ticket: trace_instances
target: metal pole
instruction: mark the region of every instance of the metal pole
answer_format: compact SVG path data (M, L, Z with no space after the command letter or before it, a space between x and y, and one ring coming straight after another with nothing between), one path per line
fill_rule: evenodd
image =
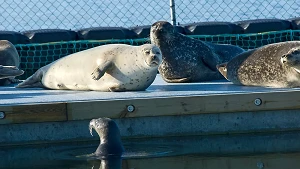
M176 21L175 10L175 0L170 0L170 6L171 20L172 25L176 25Z

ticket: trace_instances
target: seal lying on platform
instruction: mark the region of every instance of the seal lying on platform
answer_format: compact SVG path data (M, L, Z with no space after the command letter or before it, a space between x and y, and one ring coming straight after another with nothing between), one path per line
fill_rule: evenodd
M89 129L92 136L92 129L96 129L95 130L98 134L100 138L100 143L96 151L95 151L94 155L99 156L106 156L110 155L115 156L121 156L124 151L124 148L122 144L120 133L119 129L116 123L112 120L108 118L101 118L97 119L92 119L89 124Z
M163 21L158 21L152 25L150 33L151 43L157 45L162 52L162 63L159 67L159 72L162 76L163 79L167 82L195 82L212 80L219 79L223 79L222 75L221 75L216 68L216 65L226 62L244 51L242 48L236 46L230 45L220 45L202 41L188 37L182 34L176 32L174 28L170 23Z
M237 56L227 63L222 64L217 66L218 69L224 77L235 84L240 85L258 86L273 87L277 87L281 88L286 87L290 88L295 87L300 87L300 41L292 41L288 42L284 42L271 44L255 49L248 51Z
M12 83L17 83L20 81L16 79L15 80L15 76L23 75L24 71L18 69L19 64L20 62L18 53L16 49L12 43L6 40L0 40L0 86L4 85L8 85Z
M6 66L0 65L0 79L4 79L7 81L2 83L7 84L7 82L16 82L16 79L13 78L16 76L18 76L23 74L24 72L23 70L19 70L16 66ZM2 84L1 81L0 84ZM7 79L4 78L9 78Z
M39 69L33 75L17 86L18 87L44 87L52 89L90 90L107 91L137 91L144 90L150 86L156 77L158 68L162 58L160 49L156 46L151 44L147 44L139 46L133 46L122 44L110 44L96 47L69 55Z

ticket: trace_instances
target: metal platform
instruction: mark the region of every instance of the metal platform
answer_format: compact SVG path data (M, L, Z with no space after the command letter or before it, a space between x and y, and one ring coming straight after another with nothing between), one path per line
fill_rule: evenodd
M55 103L59 103L63 102L68 103L82 101L106 101L121 100L140 99L147 98L145 99L160 98L185 97L200 96L222 95L245 94L266 93L289 92L300 91L300 88L293 89L283 88L274 88L252 87L241 86L235 85L230 82L223 80L210 82L194 83L168 83L164 82L159 74L153 83L146 91L132 92L108 92L86 91L79 91L57 90L47 90L39 88L16 88L12 86L6 87L0 87L0 105L3 106L28 104Z
M158 137L188 135L195 135L241 133L283 131L296 130L300 129L300 88L288 89L254 87L238 86L226 81L219 81L199 83L181 83L175 84L167 83L158 75L155 81L146 91L136 92L108 92L86 91L70 91L37 89L17 89L12 86L6 87L0 87L0 111L6 116L0 120L0 145L29 144L48 142L61 142L79 140L99 139L90 137L87 127L89 121L93 118L108 117L115 119L119 126L123 137Z

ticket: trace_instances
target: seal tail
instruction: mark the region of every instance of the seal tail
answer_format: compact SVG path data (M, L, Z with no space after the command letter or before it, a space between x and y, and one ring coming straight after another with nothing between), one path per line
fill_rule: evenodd
M29 77L24 81L20 83L15 87L18 88L28 88L39 87L43 87L43 83L42 85L41 80L43 76L43 72L39 70L37 71L36 71L33 75Z
M216 66L219 72L228 80L227 73L227 66L228 62L224 63L223 63Z

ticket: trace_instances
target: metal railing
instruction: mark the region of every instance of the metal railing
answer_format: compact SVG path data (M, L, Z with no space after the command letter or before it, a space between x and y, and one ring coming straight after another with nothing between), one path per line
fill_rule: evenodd
M70 29L74 30L83 28L103 26L116 27L114 26L130 27L138 25L150 25L159 20L166 20L176 24L182 24L195 22L212 21L226 21L231 22L241 20L271 18L286 19L300 16L300 1L298 0L227 0L163 0L112 0L60 0L1 0L0 11L1 11L0 20L0 30L20 31L38 29L53 29L57 28L64 29Z

